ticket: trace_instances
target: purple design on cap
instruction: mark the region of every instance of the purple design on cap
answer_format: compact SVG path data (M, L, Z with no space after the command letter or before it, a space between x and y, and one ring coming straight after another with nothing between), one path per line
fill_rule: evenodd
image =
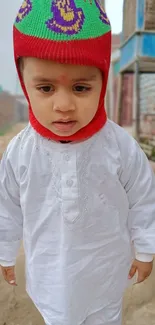
M73 0L56 0L52 1L51 11L53 15L53 18L47 21L46 24L48 28L49 29L54 32L59 33L70 35L72 35L76 34L81 30L84 23L85 17L82 9L80 8L76 8L75 4Z
M16 23L18 23L22 21L25 16L29 14L29 13L32 9L32 2L29 0L24 0L24 2L23 2L21 7L19 11L16 19Z
M110 25L110 22L106 14L106 13L102 7L99 1L100 0L95 0L96 5L98 8L100 12L100 18L104 24Z

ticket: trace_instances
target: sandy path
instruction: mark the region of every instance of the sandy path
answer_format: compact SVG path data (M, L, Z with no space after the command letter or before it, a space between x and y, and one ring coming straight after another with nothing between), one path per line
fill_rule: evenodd
M40 315L27 295L25 291L24 266L24 253L22 247L17 260L16 271L17 277L18 287L14 289L5 283L1 275L0 276L0 325L43 325L44 323ZM144 283L140 285L128 289L125 295L124 304L124 318L123 325L155 325L155 268L150 278ZM24 127L24 125L18 125L5 138L0 137L0 148L1 152L2 152L12 137Z

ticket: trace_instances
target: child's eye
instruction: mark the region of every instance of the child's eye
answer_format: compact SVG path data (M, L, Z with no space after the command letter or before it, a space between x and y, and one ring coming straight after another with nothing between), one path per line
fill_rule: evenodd
M43 87L38 87L38 91L39 90L44 93L49 93L53 91L53 87L51 86L41 86Z
M73 90L76 92L80 93L87 92L91 90L91 87L82 85L77 85L73 87Z

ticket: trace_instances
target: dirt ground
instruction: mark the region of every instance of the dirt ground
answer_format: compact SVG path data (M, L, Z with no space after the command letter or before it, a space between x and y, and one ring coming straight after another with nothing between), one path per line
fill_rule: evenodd
M17 281L18 285L15 289L5 283L0 273L0 325L44 325L44 323L38 311L37 311L29 297L27 295L25 289L24 266L25 261L23 249L21 248L17 261L16 268ZM149 279L145 282L139 285L135 285L129 288L125 294L124 301L124 310L123 325L155 325L155 267L153 272ZM12 129L10 134L9 134L4 138L0 137L0 153L4 150L8 142L24 125L19 125Z

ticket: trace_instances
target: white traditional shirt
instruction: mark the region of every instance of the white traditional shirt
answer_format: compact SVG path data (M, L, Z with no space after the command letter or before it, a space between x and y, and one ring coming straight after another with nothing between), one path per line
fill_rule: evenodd
M0 264L5 265L14 265L22 238L23 240L26 258L26 284L28 293L40 311L48 325L80 325L90 315L107 307L121 301L123 294L128 282L128 274L135 252L138 258L152 260L152 256L155 252L155 178L146 157L135 140L128 135L125 130L109 120L102 129L92 137L82 142L64 144L55 142L42 137L29 125L11 141L4 155L0 165ZM107 322L113 318L107 315Z

